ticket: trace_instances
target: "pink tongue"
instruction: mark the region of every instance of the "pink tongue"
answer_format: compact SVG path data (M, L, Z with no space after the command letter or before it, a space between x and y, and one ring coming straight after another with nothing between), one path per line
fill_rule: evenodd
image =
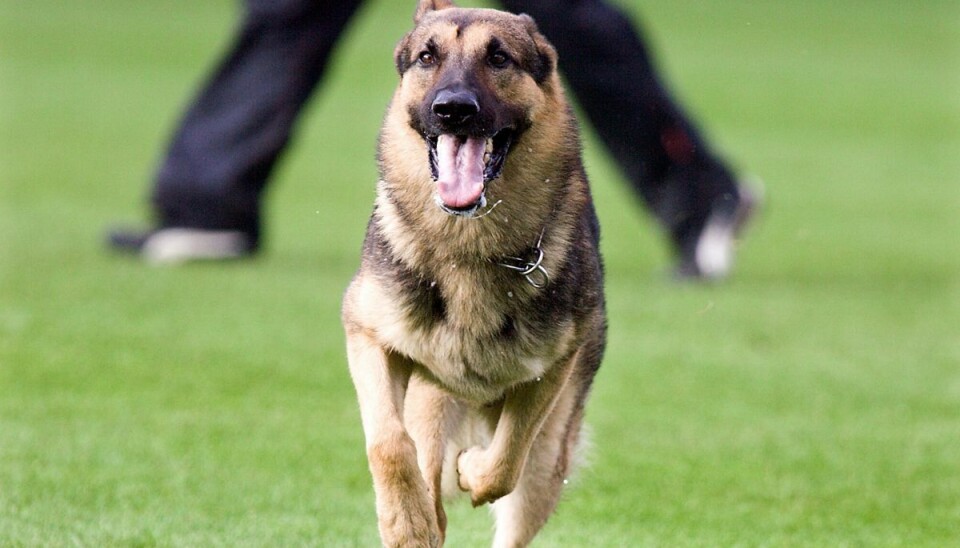
M454 208L461 208L471 206L479 201L484 189L483 179L485 143L484 139L469 137L465 139L456 136L444 134L439 136L437 146L438 168L438 193L444 205Z

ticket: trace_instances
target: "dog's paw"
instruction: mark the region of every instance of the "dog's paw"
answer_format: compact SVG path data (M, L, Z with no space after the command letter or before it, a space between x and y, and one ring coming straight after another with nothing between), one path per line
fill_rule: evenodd
M470 493L472 503L475 507L495 501L511 492L515 485L515 481L510 481L511 475L506 473L506 466L493 466L487 450L475 447L460 453L457 460L458 481L460 489Z
M368 456L375 488L379 532L384 546L393 547L439 547L444 543L434 505L416 463L416 450L412 440L404 434L387 437L368 448Z
M443 543L443 536L438 525L435 512L430 504L420 504L420 501L408 501L408 504L383 511L379 517L379 530L383 545L387 547L404 548L422 547L439 548Z

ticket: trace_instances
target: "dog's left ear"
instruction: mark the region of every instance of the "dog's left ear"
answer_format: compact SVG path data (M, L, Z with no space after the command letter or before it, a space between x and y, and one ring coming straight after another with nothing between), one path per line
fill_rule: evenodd
M414 22L418 23L425 14L429 12L444 9L455 7L451 0L420 0L414 17Z
M538 84L542 84L547 78L552 73L556 70L558 56L555 49L540 32L533 18L525 13L518 16L533 40L537 51L537 59L533 59L531 63L530 70L534 79Z

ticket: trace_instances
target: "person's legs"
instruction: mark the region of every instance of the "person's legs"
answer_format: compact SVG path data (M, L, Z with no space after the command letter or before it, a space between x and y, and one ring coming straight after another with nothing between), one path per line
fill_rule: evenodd
M602 0L502 0L506 8L517 13L526 12L536 20L540 29L558 50L560 68L595 130L620 166L636 192L652 210L669 233L681 259L680 273L692 275L710 275L708 265L697 265L697 245L711 217L735 220L741 200L740 191L731 173L713 153L702 136L672 98L659 78L639 31L624 14Z
M209 231L233 231L245 236L249 252L259 245L261 196L278 158L288 142L298 114L321 78L331 49L361 0L318 2L314 0L247 0L245 15L233 44L182 119L159 166L152 193L152 204L157 216L158 228L197 229ZM126 242L114 237L114 244L123 247Z

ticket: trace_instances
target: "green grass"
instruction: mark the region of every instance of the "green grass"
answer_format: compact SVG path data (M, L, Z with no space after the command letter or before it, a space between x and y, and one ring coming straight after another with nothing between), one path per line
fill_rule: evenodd
M667 281L668 251L650 216L640 212L602 148L587 134L587 160L603 225L611 328L610 346L587 412L595 440L591 458L539 539L538 546L939 546L960 544L960 8L955 1L657 1L622 3L643 21L673 87L718 146L738 167L767 181L768 205L744 243L735 278L715 287L684 287ZM234 1L0 0L0 546L95 546L376 545L373 499L338 317L340 295L354 270L376 176L373 157L376 129L393 86L392 47L408 25L413 3L379 0L366 7L339 51L326 84L310 107L270 194L268 251L255 261L158 270L104 251L102 231L116 221L145 219L147 180L176 117L206 68L228 39L236 14ZM451 510L450 546L487 546L490 528L487 512L456 503Z

